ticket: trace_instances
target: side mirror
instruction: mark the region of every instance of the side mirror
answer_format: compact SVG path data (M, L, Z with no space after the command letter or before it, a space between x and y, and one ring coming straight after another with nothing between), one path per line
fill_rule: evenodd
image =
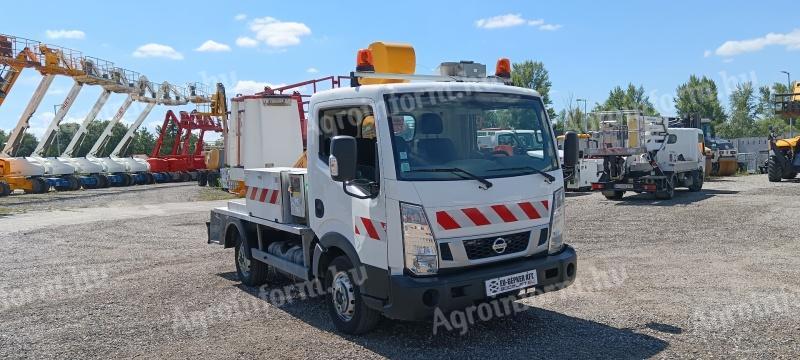
M564 146L564 168L573 168L577 165L578 161L578 150L579 146L578 141L578 135L574 132L570 131L565 133Z
M351 136L336 136L332 138L330 146L329 167L331 179L338 182L346 182L355 179L356 175L357 144L355 138Z

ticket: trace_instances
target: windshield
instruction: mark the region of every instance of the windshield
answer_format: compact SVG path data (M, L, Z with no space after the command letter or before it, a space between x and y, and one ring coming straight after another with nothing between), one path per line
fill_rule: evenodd
M399 180L456 180L471 176L490 178L516 176L556 170L559 164L549 124L540 99L532 96L495 93L469 93L456 95L436 93L402 93L385 96L390 124L395 136L392 141Z

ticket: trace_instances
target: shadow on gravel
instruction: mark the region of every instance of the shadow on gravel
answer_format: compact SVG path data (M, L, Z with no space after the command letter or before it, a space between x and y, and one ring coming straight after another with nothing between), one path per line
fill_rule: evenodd
M590 195L593 193L591 192L566 192L565 195L567 198L574 197L579 197L583 196Z
M36 204L51 203L79 199L89 199L112 195L117 195L123 193L134 193L147 191L155 188L145 185L139 185L128 187L117 187L102 189L80 190L72 192L54 192L46 194L39 194L35 195L23 194L15 195L7 199L12 200L19 200L16 202L3 202L3 205L17 205ZM196 186L196 183L176 184L173 187L186 186ZM71 195L80 192L86 193L79 195ZM157 188L164 188L163 186Z
M512 359L549 358L594 358L639 359L655 356L669 346L666 341L628 329L611 327L597 322L586 320L539 308L524 306L521 312L483 322L479 320L467 327L447 329L441 325L434 335L434 322L408 322L383 319L376 329L370 333L358 336L345 335L337 332L328 316L325 300L321 298L299 299L277 307L278 311L282 311L322 331L336 333L343 338L388 358L413 359L458 358L508 358ZM263 289L247 287L240 284L234 285L252 296L259 297L259 293L268 292L291 283L285 279L278 279ZM271 341L253 337L252 341ZM663 329L670 330L666 324Z
M627 195L622 200L614 201L617 206L664 206L687 205L703 201L719 195L734 195L739 193L739 191L723 190L717 190L709 189L694 193L687 190L677 190L673 198L669 200L656 200L653 194L645 194Z

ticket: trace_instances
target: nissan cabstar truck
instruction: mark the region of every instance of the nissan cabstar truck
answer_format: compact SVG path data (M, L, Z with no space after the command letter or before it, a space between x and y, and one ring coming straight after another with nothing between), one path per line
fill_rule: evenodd
M499 60L494 76L487 76L485 65L472 62L442 63L439 75L414 75L415 53L410 45L377 42L358 52L356 71L351 73L351 86L314 93L307 104L307 168L280 167L245 169L246 196L212 210L208 227L208 242L233 248L237 275L246 286L264 285L270 268L306 282L320 281L330 316L338 331L357 335L373 329L380 319L430 320L437 309L446 313L494 299L524 294L536 294L563 289L576 280L577 252L565 242L565 204L563 175L552 127L540 95L531 89L510 86L510 64L507 58ZM501 151L479 145L485 128L537 135L537 151L524 148ZM577 161L577 136L571 132L566 141L564 166L574 166ZM264 140L279 142L302 134L298 126Z

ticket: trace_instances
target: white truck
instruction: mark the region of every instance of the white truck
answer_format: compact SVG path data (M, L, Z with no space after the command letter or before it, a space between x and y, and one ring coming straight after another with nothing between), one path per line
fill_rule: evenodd
M466 72L447 73L442 76L386 72L388 61L414 61L410 45L375 43L360 52L358 70L350 75L355 86L318 92L310 98L307 127L307 168L272 168L244 169L247 196L210 211L208 242L234 248L236 272L246 286L265 284L269 267L305 281L321 280L332 321L341 332L357 334L371 330L381 317L409 320L431 319L437 308L444 312L466 308L480 301L525 293L534 294L562 289L574 281L577 268L576 251L564 242L565 215L563 180L553 133L539 94L532 90L506 85L511 70L507 59L502 59L496 76ZM542 152L505 155L482 152L478 145L478 132L488 123L539 132ZM567 163L577 161L577 137L570 141ZM262 141L282 141L287 136L275 133Z
M577 191L582 192L592 190L592 183L598 182L603 171L603 159L589 156L590 149L596 149L598 146L596 139L593 139L591 134L587 133L576 134L579 140L578 144L578 162L571 173L565 174L565 187L567 191ZM557 140L559 151L563 154L563 148L566 135L558 135Z
M670 117L643 116L637 112L626 112L607 112L599 113L601 130L593 135L598 143L598 148L589 150L590 156L603 158L603 171L599 181L592 183L592 190L600 191L608 200L621 200L626 191L654 194L657 199L672 199L676 187L687 187L691 192L701 191L704 180L705 170L704 137L702 130L695 128L669 128Z

